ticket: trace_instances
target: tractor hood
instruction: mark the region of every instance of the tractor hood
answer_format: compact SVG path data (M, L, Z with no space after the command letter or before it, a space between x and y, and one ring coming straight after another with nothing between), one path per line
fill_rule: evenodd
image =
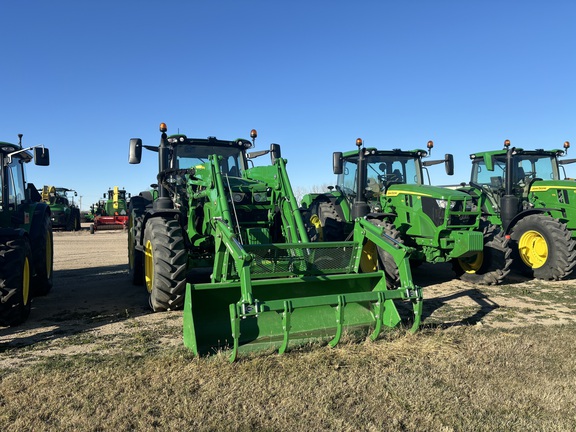
M228 184L229 184L232 190L236 192L265 192L268 188L267 184L260 181L250 179L235 177L224 177L224 184L227 188Z
M449 198L453 200L465 199L470 196L463 192L451 189L427 185L403 184L396 184L390 186L387 190L385 196L388 197L394 197L400 195L414 195L428 197L445 200Z
M530 188L530 192L544 192L550 190L570 190L576 192L576 181L572 180L537 180L532 183Z

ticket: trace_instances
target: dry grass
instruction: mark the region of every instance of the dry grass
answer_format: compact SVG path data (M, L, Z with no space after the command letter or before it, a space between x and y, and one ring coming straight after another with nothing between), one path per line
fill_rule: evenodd
M141 336L131 349L105 354L96 352L36 359L34 364L0 370L0 431L66 431L239 430L438 431L572 431L576 423L576 356L572 353L576 342L576 325L562 326L534 326L503 330L475 326L425 330L413 336L397 331L376 342L348 343L333 349L323 346L305 347L282 356L261 354L246 357L230 365L224 355L201 359L193 358L184 348L171 346L159 348L154 335ZM2 354L17 356L18 348ZM33 357L34 349L27 347L27 354Z

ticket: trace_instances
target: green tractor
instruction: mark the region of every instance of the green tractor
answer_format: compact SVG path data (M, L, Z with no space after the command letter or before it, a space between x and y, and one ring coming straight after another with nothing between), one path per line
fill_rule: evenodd
M428 151L421 149L406 151L398 149L380 150L373 148L364 148L362 140L358 139L356 143L359 150L333 154L333 172L338 175L335 189L331 187L329 192L304 195L301 204L313 236L328 241L339 241L348 237L357 219L362 218L377 226L382 227L387 236L411 248L410 260L414 267L424 262L433 263L451 262L454 270L460 278L469 282L490 285L502 282L510 270L511 250L500 228L481 216L480 208L470 196L463 192L429 185L430 181L426 167L444 162L447 175L453 175L453 157L448 153L443 160L424 161L433 147L432 141L428 141ZM396 285L398 280L398 270L386 251L376 248L378 255L392 285Z
M33 160L36 165L44 166L49 165L49 150L41 146L22 148L22 135L19 133L19 144L0 142L1 185L2 191L0 200L0 325L10 326L19 324L25 321L30 313L32 296L46 294L52 287L53 253L52 230L49 205L44 203L34 184L26 182L24 165Z
M81 229L81 223L80 210L73 198L77 196L77 191L70 189L61 187L49 186L44 185L41 191L42 200L48 204L50 208L53 228L59 228L68 231L77 231Z
M395 302L405 303L411 307L412 331L419 326L422 307L422 290L412 283L407 248L384 236L382 228L359 220L349 240L338 242L311 242L287 175L286 160L281 158L280 145L272 144L269 149L248 153L255 145L256 131L251 132L252 142L245 139L227 140L190 138L181 134L168 136L166 124L161 123L160 146L143 145L141 139L130 139L130 163L140 163L143 148L158 153L159 171L154 190L142 192L130 200L128 243L129 270L134 284L145 284L149 294L151 308L156 311L184 308L184 342L196 356L231 348L231 361L242 351L275 347L282 354L290 342L329 337L331 347L338 343L344 331L372 328L371 337L376 338L383 328L398 326L403 321ZM365 245L374 243L388 252L399 268L400 285L394 288L387 286L384 272L375 268L368 272L361 271L360 262L367 259ZM254 167L253 159L270 153L271 165Z
M471 179L468 185L464 183L461 189L471 195L477 204L481 207L484 217L493 224L499 225L509 238L513 251L514 266L527 276L545 280L559 280L565 278L571 274L576 264L576 183L572 180L562 180L563 165L576 162L576 159L558 159L566 154L569 144L565 141L564 150L557 149L547 150L540 149L530 150L510 147L510 141L506 140L502 150L480 152L471 154L472 166Z
M120 189L117 185L107 191L109 192L103 194L103 199L91 207L91 212L93 215L92 222L89 228L91 235L100 230L123 230L127 228L128 218L128 205L130 196L124 189Z

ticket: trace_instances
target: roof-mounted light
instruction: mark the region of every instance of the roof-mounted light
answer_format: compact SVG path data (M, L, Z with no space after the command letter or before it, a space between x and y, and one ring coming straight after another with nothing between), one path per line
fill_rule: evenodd
M361 138L357 138L356 141L356 145L357 147L361 147L363 144L363 140Z
M510 144L510 140L506 139L504 142L504 146L506 150L507 149L509 148L511 143Z
M160 132L164 133L167 132L167 125L164 123L160 123L160 124L159 128Z

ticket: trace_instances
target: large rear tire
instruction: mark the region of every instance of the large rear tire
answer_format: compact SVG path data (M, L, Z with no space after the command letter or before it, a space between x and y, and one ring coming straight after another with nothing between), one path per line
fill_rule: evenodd
M48 294L52 288L53 284L53 235L51 222L48 214L45 214L39 224L38 230L32 230L35 234L31 240L34 268L34 275L31 282L32 292L34 296L42 296Z
M129 207L128 232L128 256L129 272L133 285L144 285L144 254L142 250L137 249L141 238L143 218L148 201L140 197L133 197L130 202Z
M179 309L183 307L186 283L187 252L185 246L182 230L177 220L159 217L149 219L146 225L144 235L144 273L146 286L150 295L150 305L153 311L161 311Z
M474 284L489 285L501 284L509 273L512 262L512 250L509 245L509 241L504 235L503 231L497 226L484 221L481 226L483 230L483 236L484 242L483 251L470 257L460 258L452 260L453 270L460 279Z
M522 219L512 228L511 237L514 265L525 275L544 280L561 280L570 275L576 265L576 241L572 238L572 234L563 223L550 216L542 214L533 214Z
M0 245L0 325L12 326L20 324L26 320L30 314L32 295L30 288L31 277L32 255L29 241L25 238L12 239Z
M314 200L307 211L304 212L304 221L309 235L310 241L341 241L345 239L344 227L344 223L337 210L334 204L325 197L324 200L320 199Z

